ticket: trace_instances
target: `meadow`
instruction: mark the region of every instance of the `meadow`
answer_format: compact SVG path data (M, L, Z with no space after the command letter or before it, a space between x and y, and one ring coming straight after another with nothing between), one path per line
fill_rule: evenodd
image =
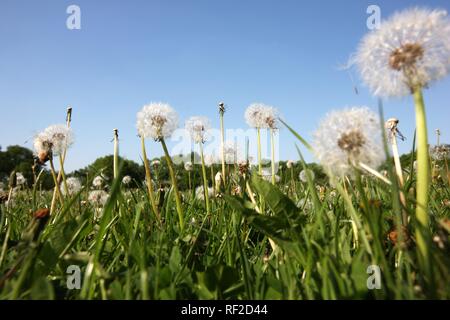
M249 105L244 114L249 126L256 129L258 140L241 147L242 153L225 141L226 105L220 102L217 112L222 134L221 151L217 154L203 154L211 125L210 120L198 115L185 121L185 128L200 151L198 159L178 165L165 142L179 126L177 111L166 103L150 103L137 112L137 131L141 141L141 150L145 179L138 180L124 174L124 163L120 157L119 131L114 130L114 148L111 160L112 176L109 182L101 171L81 178L65 174L64 165L74 141L71 127L72 107L67 110L66 123L48 127L34 138L35 158L32 181L25 182L22 173L13 171L0 192L0 299L141 300L191 299L224 300L443 299L450 299L450 174L448 166L450 147L440 142L438 131L436 145L430 144L422 90L450 72L450 21L441 11L411 9L396 15L362 40L355 61L365 82L377 96L411 96L416 116L416 135L411 142L411 153L400 157L396 142L401 137L397 119L384 119L381 102L377 112L358 106L330 112L318 126L312 142L302 138L301 125L283 119L277 108L259 103ZM280 128L290 131L302 146L317 158L318 164L307 164L297 144L298 159L275 163L275 136ZM271 135L272 159L262 159L260 135L263 130ZM164 155L161 159L148 160L147 139L159 142ZM43 174L51 175L52 190L42 189ZM259 151L257 159L249 159L249 147ZM162 179L160 169L167 173Z

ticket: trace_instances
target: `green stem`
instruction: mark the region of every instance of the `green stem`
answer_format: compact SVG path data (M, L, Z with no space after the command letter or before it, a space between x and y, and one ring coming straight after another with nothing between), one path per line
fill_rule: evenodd
M153 210L159 222L161 222L159 211L154 198L151 174L149 162L147 156L145 145L145 141L144 137L141 137L141 145L143 157L144 165L146 176L147 186L149 197L151 204Z
M114 161L113 165L114 175L114 179L116 179L118 178L119 166L119 146L118 135L118 131L116 128L114 131Z
M66 196L70 195L69 194L69 191L67 183L67 181L64 168L64 160L62 156L62 155L59 156L60 166L60 173L62 177L63 181L63 184Z
M274 131L275 130L271 129L271 145L272 169L272 184L274 185L276 184L275 173L275 146L274 135Z
M260 175L262 175L262 163L261 146L261 137L260 128L257 128L257 138L258 156L259 174Z
M226 176L225 157L224 151L225 147L225 143L224 124L224 117L223 113L220 113L220 117L221 135L221 140L222 158L222 178L224 182L224 186L226 183Z
M200 143L200 150L202 166L203 181L204 187L204 191L205 201L207 213L208 215L211 213L210 210L209 198L208 185L207 177L206 173L206 169L204 160L203 143Z
M416 200L417 204L416 211L416 216L418 227L416 230L416 235L418 251L422 264L428 274L431 275L431 270L430 255L428 249L431 244L431 240L429 227L428 204L428 200L430 173L428 149L427 129L425 107L421 87L415 88L413 93L416 113L417 147L417 196Z
M175 191L176 205L177 210L179 218L180 228L182 232L184 229L184 217L179 191L175 174L173 167L173 163L168 151L164 138L161 138L161 143L164 150L165 155L174 190Z
M62 206L64 204L63 199L61 194L59 185L55 171L52 156L51 156L49 161L51 170L51 172L54 182L55 186L56 198L57 196L60 200ZM52 202L50 213L53 214L53 210L55 209L56 203L56 199L54 198Z

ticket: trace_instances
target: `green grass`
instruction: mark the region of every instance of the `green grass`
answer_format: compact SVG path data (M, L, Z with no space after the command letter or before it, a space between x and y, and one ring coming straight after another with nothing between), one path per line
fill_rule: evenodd
M442 164L430 184L430 232L436 240L428 247L434 277L421 273L415 243L415 175L406 173L405 193L407 197L406 211L410 219L406 233L398 231L399 238L396 246L388 237L389 232L397 231L402 211L394 170L390 167L392 187L372 177L358 175L355 181L331 185L327 182L318 189L316 181L291 183L291 171L284 171L280 184L274 186L254 175L239 176L237 171L226 180L246 191L246 183L255 195L253 203L247 192L236 196L222 189L221 196L211 199L211 214L207 215L204 203L193 198L190 190L182 190L185 225L182 232L179 223L174 192L167 190L164 199L155 194L162 220L160 225L151 208L146 188L127 190L116 180L110 188L110 199L104 208L97 208L86 201L88 190L84 189L76 196L65 198L47 222L31 218L34 211L50 206L52 192L26 189L17 193L9 210L3 203L0 207L0 299L411 299L450 298L450 254L449 231L444 222L450 216L448 174ZM80 266L82 276L81 290L68 290L67 285L67 268L72 265ZM373 265L381 269L381 289L372 290L367 289L368 267ZM309 167L300 160L297 170Z

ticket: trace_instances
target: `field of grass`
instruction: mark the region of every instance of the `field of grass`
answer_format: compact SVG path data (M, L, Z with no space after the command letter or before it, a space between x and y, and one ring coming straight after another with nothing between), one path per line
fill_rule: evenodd
M112 183L106 205L88 203L89 188L85 187L77 194L63 197L52 214L47 214L53 194L35 187L16 191L10 203L1 205L0 234L1 245L0 264L0 299L424 299L433 298L446 299L450 297L449 190L448 173L443 162L436 163L431 185L429 207L431 240L428 244L430 270L423 266L418 257L415 238L415 173L412 162L404 170L406 180L403 189L399 190L394 169L389 165L388 176L393 183L389 185L374 176L356 174L356 179L318 185L309 174L303 183L286 170L279 183L274 185L260 178L256 169L236 165L229 166L228 181L211 199L210 215L206 213L205 202L195 197L190 190L181 190L185 225L181 231L177 213L173 187L154 191L161 220L157 219L151 208L146 188L125 187L119 178ZM69 266L78 266L81 272L80 290L68 288L68 281L75 285ZM401 190L406 195L406 206L402 206L399 194ZM406 226L401 223L402 213L409 217ZM380 278L373 277L376 267L381 271ZM301 161L295 165L306 169L306 164Z

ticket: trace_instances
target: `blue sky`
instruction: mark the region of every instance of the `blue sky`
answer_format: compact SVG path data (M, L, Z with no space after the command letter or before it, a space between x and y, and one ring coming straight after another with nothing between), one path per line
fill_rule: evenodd
M227 104L226 127L247 128L243 114L249 104L256 101L277 106L290 125L309 140L320 119L330 110L356 105L367 105L377 111L377 102L360 82L356 70L350 73L339 69L347 60L366 31L367 8L371 3L380 6L382 18L387 18L395 11L415 5L450 9L449 0L405 1L367 1L359 0L333 1L201 0L137 1L47 0L43 1L1 0L0 5L0 143L3 147L14 144L32 147L30 140L36 133L51 124L64 122L66 106L74 107L73 127L76 135L76 143L69 153L66 167L71 170L87 165L98 157L112 152L112 129L120 128L122 156L139 161L139 143L135 127L136 114L144 104L153 101L167 101L180 113L181 125L190 115L206 115L218 127L217 105L221 100ZM450 78L435 84L425 93L431 142L435 142L434 129L441 128L443 141L450 142L449 126ZM384 101L386 117L394 116L400 119L400 129L409 140L401 143L401 152L411 149L414 126L414 109L410 98ZM280 131L281 159L298 159L294 145L296 141L287 130ZM81 9L81 30L67 30L66 25L66 7L76 3ZM160 146L149 142L149 154L153 156L162 154ZM353 82L358 86L359 94L355 95Z

